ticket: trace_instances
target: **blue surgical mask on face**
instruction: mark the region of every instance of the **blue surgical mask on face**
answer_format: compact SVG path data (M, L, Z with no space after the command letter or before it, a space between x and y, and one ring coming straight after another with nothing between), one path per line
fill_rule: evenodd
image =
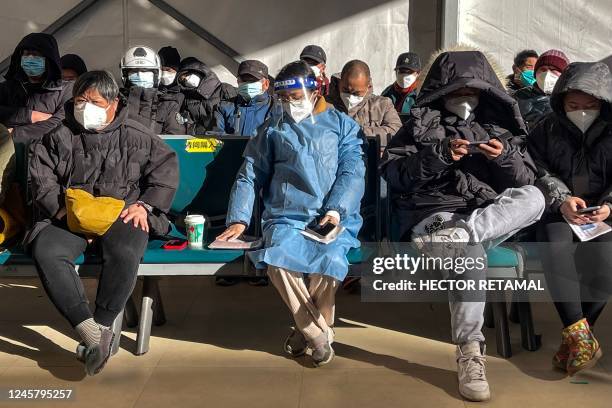
M521 73L521 81L524 86L528 87L533 85L536 81L533 70L526 70Z
M38 77L44 74L46 67L46 61L45 57L29 55L25 56L25 55L21 57L21 66L23 70L28 77Z
M154 73L149 71L144 72L133 72L128 75L128 79L132 85L137 87L148 88L154 88Z
M242 97L248 100L256 97L263 94L263 84L259 81L255 82L249 83L242 83L239 85L238 92Z

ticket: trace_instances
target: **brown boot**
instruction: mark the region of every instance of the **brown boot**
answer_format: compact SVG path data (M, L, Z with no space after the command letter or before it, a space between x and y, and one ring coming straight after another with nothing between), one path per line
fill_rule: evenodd
M562 334L565 339L566 337L569 350L569 354L567 362L567 372L572 376L579 371L593 367L602 355L599 343L595 338L586 319L583 319L564 329Z

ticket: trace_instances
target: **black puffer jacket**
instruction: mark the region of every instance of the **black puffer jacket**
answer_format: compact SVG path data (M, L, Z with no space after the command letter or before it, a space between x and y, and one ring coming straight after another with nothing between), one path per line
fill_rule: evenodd
M533 129L542 118L552 111L550 103L550 95L546 95L535 83L534 85L520 89L513 94L514 97L518 102L519 109L528 129Z
M37 234L65 204L65 190L70 186L88 191L95 196L106 196L125 200L127 206L140 200L154 207L153 215L148 216L152 234L164 234L168 232L169 224L165 214L170 209L179 181L177 154L148 129L127 117L127 109L121 105L113 122L100 132L85 130L72 116L72 103L66 105L68 116L64 124L43 137L41 141L31 144L29 154L29 173L31 181L36 223L25 239L30 244Z
M72 96L72 82L66 82L62 80L61 72L60 57L56 40L53 36L42 33L32 33L22 39L13 52L9 68L5 77L6 81L0 84L0 122L8 128L13 128L12 138L16 144L27 144L33 140L37 140L61 123L64 118L64 105ZM44 82L37 84L30 83L21 66L21 56L24 49L31 49L39 51L46 59L46 72ZM51 118L42 122L32 123L31 119L32 111L37 111L52 114Z
M155 88L146 89L141 87L131 86L130 88L123 89L122 93L127 100L129 114L129 118L135 120L151 130L154 134L169 134L178 135L186 133L186 128L180 113L180 106L176 99L176 95L170 95L166 92L161 91Z
M612 204L612 75L606 63L597 63L572 63L562 74L554 88L551 99L552 113L545 117L531 132L528 139L529 150L538 167L538 178L537 183L546 193L550 210L557 213L561 204L569 196L577 196L582 198L590 205L597 205L607 201ZM567 118L563 105L564 97L569 90L580 90L603 101L599 117L584 134Z
M488 203L506 188L532 184L535 177L535 166L526 152L524 125L515 101L507 95L501 83L483 54L476 51L443 52L435 61L425 79L417 100L417 106L411 110L411 117L389 143L381 169L383 176L391 186L394 205L400 217L400 234L405 235L419 221L436 212L445 211L467 213ZM502 141L504 148L503 152L497 159L489 160L482 154L475 152L454 163L450 157L450 140L459 138L471 141L488 140L494 137ZM473 87L481 90L479 105L466 121L443 109L443 97L463 87Z
M237 90L229 84L220 82L216 74L205 64L195 58L191 57L186 59L181 63L181 68L177 74L177 79L185 72L192 71L199 74L202 78L198 87L194 89L181 86L182 92L185 98L182 108L182 115L187 121L187 128L188 134L199 135L213 128L215 123L214 112L221 101L228 101L237 96Z

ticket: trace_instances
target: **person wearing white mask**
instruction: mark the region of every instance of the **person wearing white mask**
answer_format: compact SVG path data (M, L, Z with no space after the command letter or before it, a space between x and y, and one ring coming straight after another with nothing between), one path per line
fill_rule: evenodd
M550 96L558 79L569 63L569 59L562 51L553 49L545 52L539 56L534 67L534 73L536 81L533 85L522 88L513 94L514 98L518 101L520 110L528 128L532 130L541 119L551 112L550 100Z
M262 127L254 138L250 140L243 155L245 159L232 190L226 223L228 227L217 239L226 240L239 237L250 223L254 203L262 190L264 209L261 222L263 233L263 249L248 252L248 256L258 269L266 269L269 278L290 310L295 324L284 344L285 351L294 358L302 357L310 347L312 362L316 367L330 363L333 358L335 295L337 288L348 272L347 252L360 245L357 236L362 224L360 205L365 187L365 166L363 156L363 134L356 122L327 104L319 92L320 87L312 70L304 61L297 61L284 66L277 76L274 86L278 100L267 127ZM326 225L343 227L334 241L324 245L309 238L302 234L306 226ZM310 278L305 282L304 275Z
M421 70L421 63L419 55L410 51L399 55L396 62L395 70L396 78L395 82L388 87L380 94L391 99L403 123L405 123L409 117L410 110L415 103L417 94L417 79Z
M175 152L153 133L128 117L128 110L119 94L119 88L112 75L105 71L91 71L81 75L74 84L73 101L66 104L66 118L61 124L30 147L29 171L34 214L33 225L26 235L25 243L34 260L44 288L53 304L79 335L82 341L77 348L77 359L83 362L88 375L99 374L111 356L114 335L110 327L124 307L135 285L138 268L149 238L149 233L162 237L170 231L170 224L166 216L178 186L178 161ZM102 266L94 312L90 311L89 302L73 261L89 248L101 252ZM76 194L73 201L66 198L69 191L80 191L80 198L88 193L95 198L104 198L104 203L92 206L80 202L81 213L71 210L79 201ZM71 222L93 216L107 225L92 234L84 233L80 228L87 222ZM111 201L120 205L102 217L99 208Z
M503 75L498 76L484 54L475 50L441 52L424 75L424 80L409 119L388 145L380 169L392 192L392 219L397 225L400 240L412 243L428 257L486 259L486 252L539 219L546 205L542 193L532 185L535 179L535 166L526 150L526 131L515 100L507 94L502 82ZM464 398L473 401L487 401L491 394L486 375L485 338L482 331L486 292L479 290L465 292L449 290L452 340L455 344L459 391ZM444 269L435 278L480 281L487 278L487 261L460 272Z
M608 299L612 289L610 266L612 262L612 234L601 235L588 242L579 242L572 231L570 224L581 225L596 223L611 224L612 188L612 128L611 124L612 100L612 75L608 66L601 62L591 63L577 62L569 65L559 79L551 97L552 110L528 136L529 150L537 165L539 178L537 182L547 193L548 210L546 218L540 224L538 241L550 243L542 246L544 270L548 287L563 326L561 345L552 360L553 366L572 375L593 366L602 354L600 345L593 332L593 328ZM592 211L580 211L588 207L594 207Z
M203 135L205 132L213 129L215 125L215 112L219 104L224 101L230 101L238 95L236 88L229 84L221 82L215 73L206 64L194 57L187 57L181 62L181 66L177 74L177 81L182 93L185 97L184 101L181 108L181 115L185 121L187 130L187 134L196 135Z
M185 134L185 124L179 113L181 101L172 93L159 89L165 71L161 70L161 59L151 48L143 46L136 46L127 50L122 59L120 65L124 87L121 91L123 97L127 99L130 118L139 122L157 134Z
M352 60L345 64L342 70L337 90L335 90L328 96L329 102L333 104L335 108L347 114L361 126L365 135L373 137L380 136L382 147L386 146L387 135L393 135L403 126L390 98L373 94L371 76L369 67L365 62L358 60Z
M178 50L171 46L166 46L161 48L158 52L161 62L161 71L160 83L158 89L166 94L175 98L180 107L182 105L185 96L183 95L176 79L180 66L181 58Z
M330 81L326 74L326 63L327 61L326 54L322 47L315 45L307 45L302 51L299 58L308 64L313 71L320 85L320 91L322 96L327 96L330 90Z

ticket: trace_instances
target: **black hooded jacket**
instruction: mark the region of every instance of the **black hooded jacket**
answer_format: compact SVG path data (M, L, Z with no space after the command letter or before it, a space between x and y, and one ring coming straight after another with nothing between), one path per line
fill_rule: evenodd
M546 116L531 132L528 138L529 151L537 165L538 173L537 184L546 194L550 212L558 212L561 204L568 196L576 196L585 200L589 206L601 204L605 202L612 203L612 75L607 65L603 63L583 63L577 62L569 65L556 84L551 97L551 104L553 112ZM600 99L602 103L600 115L588 129L585 134L567 118L564 108L564 98L569 90L578 90Z
M523 186L534 183L535 166L526 152L524 124L515 101L505 91L500 81L484 55L477 51L443 52L434 62L424 81L415 106L411 111L410 118L388 144L381 170L391 188L394 207L399 216L401 235L405 236L416 223L434 213L444 211L467 213L487 204L506 188ZM458 138L475 141L497 138L505 145L502 154L491 161L476 150L455 163L450 156L450 140ZM444 109L443 97L465 86L481 90L478 106L466 121Z
M182 115L187 121L187 134L200 135L214 127L215 121L214 112L221 101L228 101L237 96L237 90L229 84L220 82L216 74L205 64L195 58L191 57L186 59L181 63L181 68L177 74L178 79L183 73L191 71L199 74L202 78L198 88L188 88L181 85L181 90L185 97L182 108Z
M35 237L65 205L65 192L68 187L76 187L97 196L106 196L124 200L127 206L142 201L153 207L153 213L149 215L149 222L152 233L161 235L168 232L169 222L165 215L169 210L179 183L178 162L176 153L148 129L127 117L127 110L121 102L114 120L100 132L86 130L74 119L72 102L68 102L66 119L62 125L46 135L39 141L30 145L28 166L34 206L35 224L26 237L26 243L31 243Z
M182 135L186 133L186 127L183 118L180 114L180 106L176 96L165 91L154 88L145 89L141 87L132 86L122 90L122 95L126 98L129 112L129 118L134 120L142 124L156 134L165 134Z
M6 81L0 84L0 122L8 128L13 128L12 136L15 143L26 144L33 140L37 140L54 128L58 126L64 118L64 105L72 96L72 82L66 82L62 80L60 58L57 43L53 36L42 33L32 33L22 39L13 52L9 68L5 77ZM21 66L21 57L24 49L38 50L46 59L46 71L43 82L38 84L30 83ZM51 114L52 117L44 121L32 123L31 119L32 111L38 111Z
M536 83L531 86L522 88L514 93L513 96L518 102L519 109L527 127L529 130L534 128L540 120L552 111L550 103L550 96L541 91Z

